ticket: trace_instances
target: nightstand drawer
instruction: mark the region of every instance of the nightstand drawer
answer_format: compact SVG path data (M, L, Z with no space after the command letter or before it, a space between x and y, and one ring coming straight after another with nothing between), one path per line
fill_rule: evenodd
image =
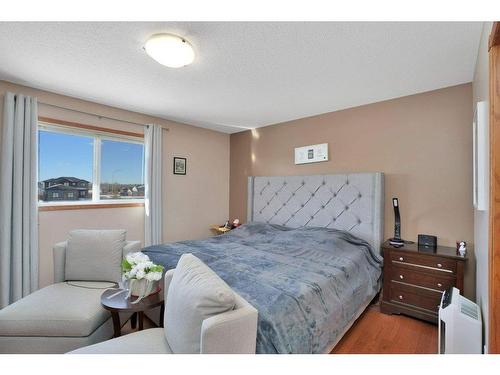
M412 254L408 252L396 251L391 251L391 260L396 267L399 263L400 264L408 265L412 267L425 269L435 271L450 273L456 273L456 261L451 259L446 258L437 256L429 256L417 254Z
M390 291L390 298L391 302L414 306L434 312L438 311L442 293L428 290L395 282L391 282Z
M455 285L456 281L455 277L448 277L443 274L421 272L404 267L394 265L391 267L390 276L391 280L415 285L440 291L444 291L450 287Z

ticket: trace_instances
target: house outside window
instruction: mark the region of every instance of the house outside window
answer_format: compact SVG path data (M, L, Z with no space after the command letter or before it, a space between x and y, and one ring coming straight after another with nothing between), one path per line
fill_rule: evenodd
M110 202L114 200L143 201L144 197L144 146L142 137L123 136L99 131L89 131L67 126L56 125L40 122L39 127L39 203L43 205L52 202L76 201L89 203Z

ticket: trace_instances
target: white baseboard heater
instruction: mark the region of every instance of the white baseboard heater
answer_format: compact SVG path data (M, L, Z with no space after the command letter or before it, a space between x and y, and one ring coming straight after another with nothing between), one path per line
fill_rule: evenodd
M438 321L439 327L439 354L482 354L482 325L481 312L478 305L462 296L457 288L452 287L443 293L439 310L439 317Z

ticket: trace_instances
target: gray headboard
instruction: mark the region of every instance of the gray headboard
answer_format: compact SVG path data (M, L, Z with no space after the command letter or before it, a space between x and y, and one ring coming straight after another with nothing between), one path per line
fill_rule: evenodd
M383 237L384 189L384 178L383 173L354 173L352 174L334 174L330 175L249 177L248 182L248 221L255 221L283 225L294 228L304 226L313 226L339 229L348 231L370 243L376 249L380 249L381 242Z

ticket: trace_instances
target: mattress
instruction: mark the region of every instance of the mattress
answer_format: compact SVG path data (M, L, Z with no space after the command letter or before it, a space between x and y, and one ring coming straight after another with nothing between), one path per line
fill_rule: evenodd
M261 353L323 353L337 341L356 317L361 307L378 293L381 275L382 258L368 243L345 231L316 227L288 228L283 226L253 222L242 226L226 234L204 240L178 242L148 247L143 250L153 261L171 269L175 267L180 256L185 253L191 253L199 258L217 273L231 288L255 307L259 311L256 352Z

